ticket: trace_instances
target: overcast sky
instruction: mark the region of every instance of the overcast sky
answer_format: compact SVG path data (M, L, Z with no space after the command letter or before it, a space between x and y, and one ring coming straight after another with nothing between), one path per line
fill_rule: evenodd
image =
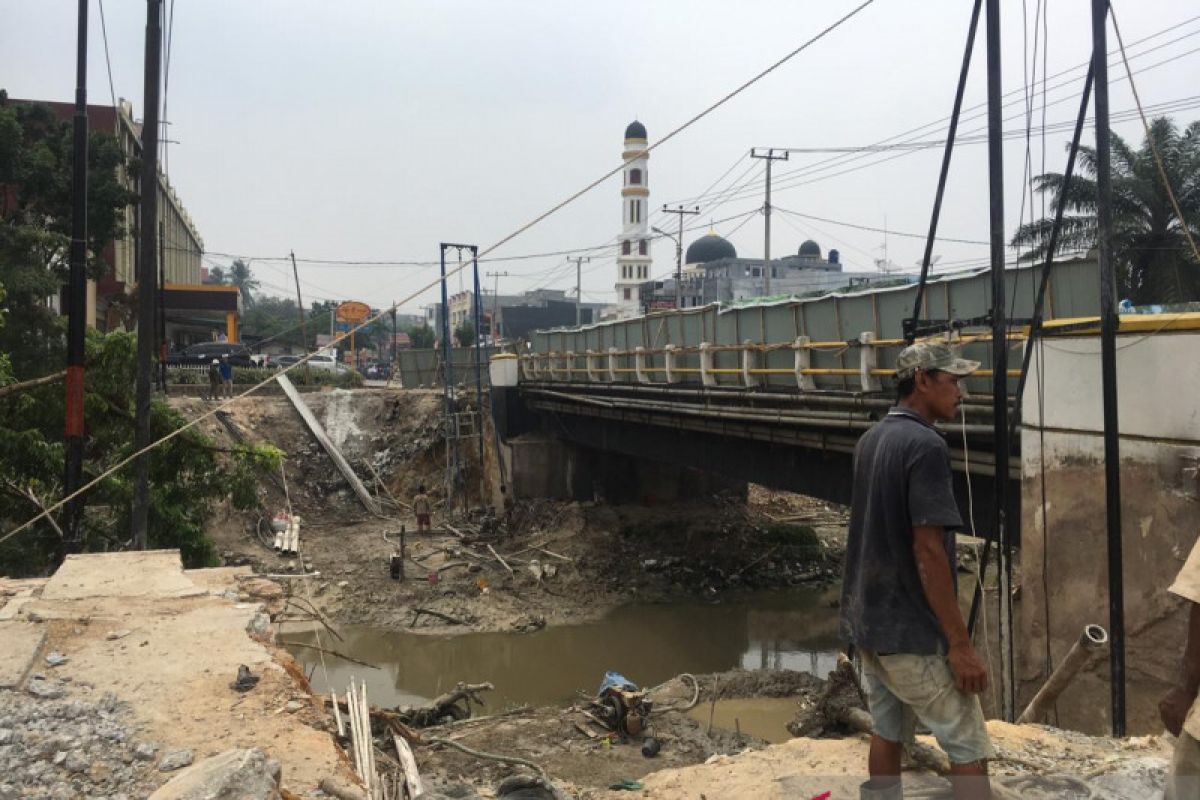
M299 258L359 261L432 261L442 240L491 245L619 164L624 127L637 117L656 141L852 9L860 0L791 2L478 0L474 2L315 2L296 0L175 0L167 105L170 178L201 232L207 252L248 256L266 291L288 295L291 269L281 260L293 248ZM751 147L835 148L875 144L927 124L900 139L938 141L950 110L971 6L967 0L877 0L844 25L650 155L650 208L686 201L703 208L687 243L713 225L746 256L762 256L762 162L747 159ZM928 226L941 149L866 154L797 153L775 167L772 255L793 252L806 237L840 250L848 270L876 270L884 234L805 217L920 234ZM1195 78L1200 66L1200 8L1184 0L1114 0L1143 105L1176 102L1180 125L1200 117ZM12 97L73 100L76 4L67 0L0 0L0 84ZM1045 120L1052 125L1073 121L1090 45L1090 2L1045 0L1048 37L1039 32L1034 125L1042 121L1042 54L1049 74ZM88 98L92 104L128 97L142 116L145 3L111 0L105 5L112 83L110 90L98 3L91 6ZM400 300L411 311L435 299L435 289L410 297L433 278L437 268L300 263L306 298L359 299L378 307ZM609 244L620 231L619 175L496 251L497 258ZM956 150L940 232L951 239L987 240L986 147L972 142ZM1003 64L1007 130L1024 131L1026 76L1032 68L1037 0L1003 2ZM501 293L544 286L574 290L574 268L554 257L481 264L481 272L507 271ZM1018 225L1024 182L1024 134L1004 146L1008 233ZM583 296L586 301L614 302L615 244L584 265ZM945 242L935 248L943 266L987 257L987 246ZM922 240L891 235L887 257L909 270L921 256ZM965 106L985 100L982 21ZM1045 168L1061 172L1070 129L1045 134ZM1113 114L1135 107L1118 60L1111 69ZM653 245L654 275L674 271L674 245L664 238ZM960 137L980 132L986 122L982 107L965 114ZM1141 140L1140 122L1121 121L1113 128L1135 143ZM1031 154L1034 173L1042 171L1042 136L1034 131ZM674 218L657 214L651 223L674 230Z

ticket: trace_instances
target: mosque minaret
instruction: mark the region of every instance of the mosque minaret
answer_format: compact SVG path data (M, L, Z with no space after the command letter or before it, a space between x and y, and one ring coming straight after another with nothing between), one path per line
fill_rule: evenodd
M644 125L635 119L625 130L622 158L624 162L622 190L622 227L618 242L617 275L616 284L617 304L622 310L622 316L635 315L641 312L640 286L651 278L651 265L649 223L649 196L647 164L649 155L646 151L647 133Z

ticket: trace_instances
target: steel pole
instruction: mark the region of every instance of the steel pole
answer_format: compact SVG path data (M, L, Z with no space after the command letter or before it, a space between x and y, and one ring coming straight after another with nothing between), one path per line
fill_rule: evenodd
M681 291L682 269L682 246L683 224L684 213L678 215L678 235L675 242L676 246L676 263L675 284L676 288L675 297L675 307L678 311L682 306L682 295Z
M478 432L478 442L479 464L481 479L480 504L484 502L482 487L484 448L482 429L482 387L481 368L482 354L480 348L481 294L478 264L478 246L471 246L474 290L473 303L474 346L475 362L476 403L479 415L480 426Z
M1113 259L1113 228L1106 28L1109 0L1092 0L1092 23L1095 112L1097 209L1100 285L1102 399L1103 405L1107 550L1109 612L1112 732L1114 736L1124 736L1126 727L1125 690L1125 635L1119 431L1117 374L1115 338L1118 325L1115 270Z
M84 399L86 312L87 202L88 128L86 92L87 69L88 0L78 0L77 71L73 130L72 197L72 219L69 279L67 293L68 322L65 415L65 450L64 493L69 496L82 486L84 447ZM82 547L82 512L85 501L80 496L67 502L64 512L64 539L57 548L59 556L80 551Z
M771 215L771 185L773 157L773 151L769 150L766 161L766 178L764 212L764 259L763 274L764 278L763 289L763 295L768 297L771 293L770 271Z
M930 223L921 265L921 274L917 286L912 317L912 330L916 331L917 321L923 317L922 308L925 289L947 180L956 137L963 99L965 92L982 3L982 0L975 0L971 17L948 131ZM905 330L905 340L911 343L915 337L910 330Z
M147 14L145 48L144 103L141 150L142 163L140 181L140 260L138 266L138 321L134 449L141 450L151 444L151 385L155 330L155 299L158 217L158 143L161 59L161 20L162 0L147 0ZM131 530L134 549L146 549L148 541L149 483L150 454L146 453L137 459L131 521Z
M994 442L996 464L1008 464L1010 452L1009 442L1007 357L1008 353L1004 263L1005 241L1003 187L1003 164L1000 0L988 0L986 9L987 27L987 72L990 253L992 297L992 344L991 351L993 374ZM1001 548L1000 583L1001 672L1003 695L1002 702L1004 718L1011 722L1015 716L1015 676L1013 660L1011 592L1012 570L1012 544L1007 522L1008 496L1008 471L1001 469L994 476L995 500L993 527Z

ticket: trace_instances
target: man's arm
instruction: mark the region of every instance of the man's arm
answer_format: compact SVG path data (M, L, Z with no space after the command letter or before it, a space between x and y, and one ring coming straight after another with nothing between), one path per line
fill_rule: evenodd
M1178 737L1191 706L1200 690L1200 604L1193 602L1190 605L1190 613L1187 642L1182 662L1179 682L1159 703L1160 716L1167 730Z
M949 644L948 660L958 689L965 692L979 693L987 687L987 668L972 646L956 597L951 569L944 547L944 529L939 526L919 526L914 528L913 552L925 597L936 617Z

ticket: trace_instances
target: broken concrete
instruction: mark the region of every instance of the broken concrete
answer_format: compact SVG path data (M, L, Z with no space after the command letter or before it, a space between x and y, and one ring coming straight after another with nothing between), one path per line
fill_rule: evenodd
M291 662L289 656L247 636L247 626L263 613L259 602L237 603L238 577L250 575L246 568L184 571L176 551L71 556L40 593L22 606L17 623L39 631L33 659L55 649L70 659L52 671L70 687L86 685L94 692L109 692L129 705L145 739L156 743L160 754L191 749L198 760L227 749L260 747L283 764L290 790L299 796L311 796L322 778L343 771L337 750L328 733L314 726L324 721L312 710L281 714L289 701L306 695L275 657ZM242 663L262 677L255 689L243 694L228 689Z
M167 783L150 796L150 800L215 800L234 797L244 800L275 800L280 797L279 784L281 770L279 762L270 759L262 749L232 749L193 765Z
M20 685L30 671L40 649L46 638L46 632L43 626L28 622L14 621L0 622L0 642L4 643L0 650L0 689L12 689Z

